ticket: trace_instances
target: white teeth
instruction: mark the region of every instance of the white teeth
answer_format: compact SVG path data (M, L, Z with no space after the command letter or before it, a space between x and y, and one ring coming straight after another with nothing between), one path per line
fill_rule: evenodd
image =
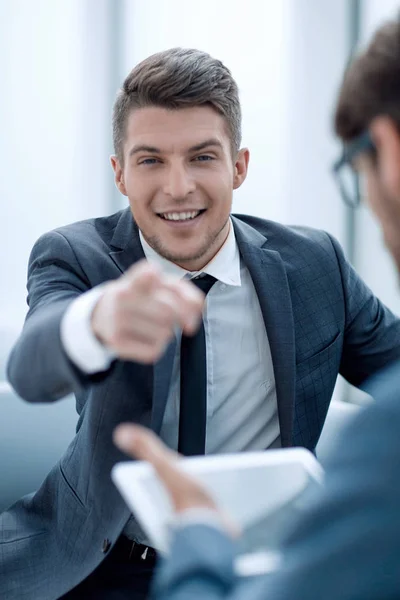
M192 219L196 217L200 212L198 209L197 211L183 212L177 213L179 212L167 213L161 213L162 217L168 220L172 220L179 221Z

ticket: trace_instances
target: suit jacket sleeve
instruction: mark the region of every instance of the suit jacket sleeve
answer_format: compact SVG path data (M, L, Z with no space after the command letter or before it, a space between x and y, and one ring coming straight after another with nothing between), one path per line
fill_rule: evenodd
M233 561L235 553L235 545L221 530L207 525L191 525L178 528L175 534L171 549L171 559L166 559L161 565L155 583L153 593L156 600L182 600L193 599L212 600L222 598L230 598L234 592L237 584L233 569Z
M343 345L340 367L340 373L352 384L359 387L369 377L400 357L400 320L384 305L377 298L345 258L342 249L336 240L329 235L338 263L341 274L345 316L345 325Z
M343 432L335 451L326 465L326 480L324 488L315 492L301 519L283 543L281 567L277 573L251 580L236 581L230 564L233 554L233 546L221 532L204 527L191 527L177 533L171 557L162 567L155 590L155 600L180 600L185 598L208 600L322 600L374 600L380 598L397 598L400 590L400 570L398 564L400 553L400 481L398 474L400 451L400 406L398 388L400 377L400 368L397 364L379 376L368 391L377 398L376 402L362 412Z
M62 318L70 303L82 293L90 289L90 284L78 261L72 248L67 239L57 230L42 236L36 243L31 253L28 269L28 311L22 333L11 353L7 369L9 381L21 397L32 402L46 402L55 400L73 391L78 391L84 386L104 378L108 372L88 376L78 369L68 358L62 346L60 335L60 326Z

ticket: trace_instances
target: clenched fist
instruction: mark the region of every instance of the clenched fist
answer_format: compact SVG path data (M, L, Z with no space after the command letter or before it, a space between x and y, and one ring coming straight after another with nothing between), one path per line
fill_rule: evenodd
M120 358L148 364L156 362L160 357L173 336L175 327L180 327L187 336L194 334L200 323L204 302L204 294L189 281L172 279L162 274L157 267L144 260L135 264L120 278L106 285L103 294L97 303L92 314L92 330L98 339L117 354Z

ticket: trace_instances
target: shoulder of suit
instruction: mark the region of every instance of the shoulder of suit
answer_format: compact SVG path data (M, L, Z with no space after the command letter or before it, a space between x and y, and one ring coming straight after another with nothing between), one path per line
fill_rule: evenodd
M89 244L93 238L98 237L107 242L111 240L116 226L121 216L126 210L126 208L111 215L91 218L75 222L56 228L45 233L40 237L38 241L54 236L54 234L59 234L67 239L71 243L78 240Z
M263 219L258 217L242 214L234 214L233 217L247 224L266 237L270 242L274 243L295 245L302 243L311 246L323 247L332 249L333 236L322 230L304 226L286 225L270 220Z

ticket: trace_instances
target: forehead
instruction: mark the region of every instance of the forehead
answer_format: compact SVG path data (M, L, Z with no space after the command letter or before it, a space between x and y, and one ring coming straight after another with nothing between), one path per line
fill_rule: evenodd
M133 145L142 144L157 147L164 151L182 151L211 138L217 139L224 147L229 148L230 141L224 117L210 106L189 107L170 110L164 108L152 106L133 110L129 115L125 141L125 149L129 149Z

